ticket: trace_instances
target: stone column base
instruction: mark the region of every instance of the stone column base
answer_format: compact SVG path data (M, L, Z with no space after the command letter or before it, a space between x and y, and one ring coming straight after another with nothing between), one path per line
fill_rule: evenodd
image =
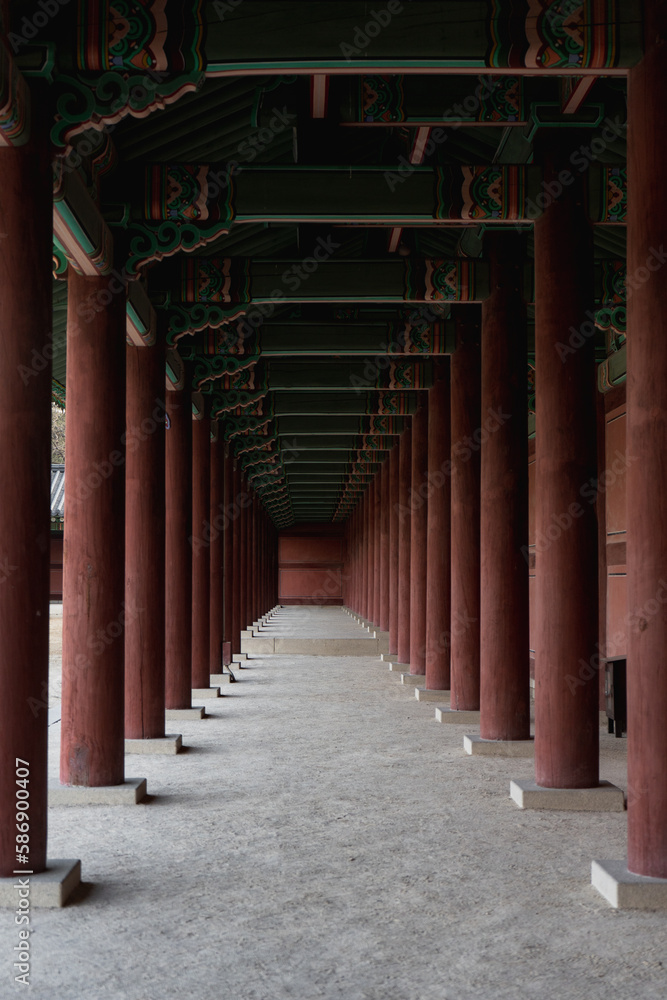
M49 783L48 792L48 806L93 805L126 805L139 803L147 794L147 783L145 778L126 778L122 784L109 786L76 786L62 785L58 783Z
M125 753L144 754L178 754L182 747L182 734L169 734L162 738L130 739L125 738Z
M440 702L445 701L450 697L450 690L432 690L419 686L415 688L415 699L421 702L438 701Z
M447 724L463 724L472 725L479 724L480 712L471 710L458 710L452 709L448 706L440 706L435 708L435 717L437 721Z
M629 872L625 861L607 860L593 860L591 872L591 885L616 909L637 909L650 910L667 909L667 879L639 875Z
M384 662L389 662L396 661L398 657L396 652L380 652L380 659Z
M409 672L410 663L403 663L393 660L388 662L388 667L389 671L396 673L396 672L400 673Z
M230 683L234 683L235 681L234 675L231 673L218 673L216 674L211 674L210 677L211 683L213 686L217 686Z
M402 685L409 685L414 686L424 682L424 674L412 674L408 672L404 672L400 674L400 681Z
M219 687L215 686L207 688L192 688L192 697L198 699L205 699L218 698L221 696Z
M601 781L597 787L589 788L548 788L537 785L533 780L513 780L510 784L510 796L521 809L543 809L577 811L623 812L625 808L625 799L623 790L606 781Z
M478 755L534 758L534 739L511 741L482 739L479 735L465 735L463 741L464 751L470 755Z
M204 707L194 706L194 707L178 709L165 709L165 719L173 721L178 720L186 721L193 720L199 720L205 717L205 711Z
M0 907L18 909L18 888L29 890L29 895L23 897L28 900L30 909L38 907L45 908L55 908L64 906L72 892L81 884L81 861L72 859L47 859L45 872L29 875L24 872L19 872L12 877L0 879ZM18 879L24 881L29 880L28 885L19 885Z

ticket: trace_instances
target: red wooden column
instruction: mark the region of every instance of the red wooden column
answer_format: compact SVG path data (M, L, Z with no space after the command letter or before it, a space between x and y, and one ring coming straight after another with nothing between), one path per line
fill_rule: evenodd
M382 466L381 473L380 538L380 590L379 629L388 633L389 625L389 589L390 583L389 560L389 524L390 498L390 475L389 459L387 455Z
M233 466L233 486L231 502L230 523L227 529L231 534L233 565L232 578L232 654L240 652L241 610L241 550L242 546L241 525L241 518L242 512L239 502L241 490L241 476L240 467L234 459Z
M28 762L30 799L29 868L36 873L45 870L47 834L47 707L49 624L50 469L52 280L52 192L48 125L33 120L33 139L21 148L0 148L0 313L3 325L0 341L0 369L4 375L0 400L0 450L3 472L0 485L3 527L0 545L0 691L0 877L9 877L22 864L16 864L16 777L15 757Z
M369 482L368 493L367 530L368 539L367 546L367 607L366 620L374 622L375 606L375 524L376 502L376 486L375 477Z
M398 644L398 612L399 548L399 518L398 514L399 492L399 446L398 441L390 453L389 462L389 586L389 645L391 654L397 656Z
M258 576L258 556L257 533L257 500L254 491L251 491L251 503L249 509L250 549L250 574L248 584L248 601L249 605L248 616L248 625L256 620L257 616L256 601L255 603L256 584Z
M125 737L129 739L152 739L165 737L165 590L155 582L165 578L165 341L160 338L150 347L126 346L126 379L125 576L126 618L125 623Z
M368 576L368 515L369 489L367 487L361 498L360 517L360 566L361 570L360 575L360 592L359 613L363 618L367 618L367 598Z
M224 536L223 532L224 520L224 441L219 421L212 421L210 449L210 545L209 640L209 673L220 673L222 669L223 617L224 613Z
M249 571L248 562L248 513L246 502L248 496L245 476L240 472L239 521L240 551L239 594L239 631L245 631L248 625L247 610L247 584Z
M629 629L628 650L628 868L638 874L667 879L667 726L667 672L664 665L667 646L666 578L667 540L664 506L667 489L667 401L665 395L667 371L667 319L664 306L664 256L660 259L667 230L664 199L658 196L667 158L667 138L664 125L664 95L667 84L667 14L664 4L645 4L645 55L638 67L630 71L628 86L628 191L628 277L635 282L628 296L628 387L627 392L628 454L634 457L627 474L628 544L627 567L629 612L639 611L636 628Z
M167 426L165 445L165 509L166 513L165 554L165 702L167 709L185 709L191 707L192 612L192 548L190 542L192 519L192 411L190 390L183 376L180 389L166 393Z
M450 366L448 359L438 364L433 385L428 394L428 476L430 488L427 519L427 554L425 687L429 690L447 691L450 686L451 547L450 452Z
M65 544L64 548L62 718L60 777L63 784L97 786L121 784L124 780L124 631L126 622L124 564L125 507L125 292L113 292L108 278L82 277L70 269L68 276L67 402L66 414ZM102 307L89 322L79 326L77 319L94 301Z
M412 466L411 450L412 446L412 430L409 423L400 438L399 465L399 488L398 511L399 532L398 539L398 590L397 594L398 614L398 627L397 642L398 663L409 663L410 651L410 569L411 559L410 555L411 535L410 493Z
M224 516L223 520L224 578L224 591L223 598L224 604L223 627L223 651L225 655L225 665L229 664L232 650L233 632L233 595L235 582L233 564L233 536L234 524L231 514L233 491L233 457L231 449L228 445L225 449L223 484L223 502Z
M480 736L492 740L525 740L530 738L529 675L528 564L522 553L528 544L528 447L526 383L526 313L522 292L522 275L526 246L520 234L486 233L485 242L491 264L491 294L482 306L481 531Z
M420 675L425 674L426 624L426 597L428 490L428 410L426 400L422 398L412 420L411 516L410 577L410 673Z
M209 651L210 617L210 526L209 522L210 506L210 418L204 415L203 404L198 402L198 415L192 419L192 480L193 484L192 501L192 688L202 689L210 687Z
M374 511L373 515L374 537L373 591L373 623L378 629L380 626L381 586L381 568L382 564L381 549L382 494L382 469L376 473L374 480Z
M479 442L481 381L480 368L480 312L477 306L460 306L455 309L456 335L456 349L451 358L451 453L452 457L451 506L451 709L478 711L480 703L480 522L480 449Z
M585 788L598 786L599 718L597 683L570 683L597 652L598 624L598 586L597 529L594 505L582 500L581 486L597 478L594 339L590 336L568 354L563 351L571 330L579 331L588 319L586 311L592 309L592 231L583 207L583 183L578 177L535 223L536 466L535 507L536 538L548 540L536 554L535 609L536 633L535 680L535 774L538 785L557 788ZM561 132L543 141L542 157L545 185L556 181L559 172L568 167L568 146Z

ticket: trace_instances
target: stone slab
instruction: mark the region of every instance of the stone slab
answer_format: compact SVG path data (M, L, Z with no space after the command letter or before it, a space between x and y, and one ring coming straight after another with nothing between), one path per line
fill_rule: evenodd
M126 778L122 784L110 786L74 786L62 785L57 782L49 782L48 791L48 806L103 805L124 805L137 804L147 795L147 782L145 778Z
M615 909L629 909L658 910L667 909L667 879L639 875L629 872L626 861L610 860L593 860L591 871L591 884Z
M464 735L463 744L465 752L470 755L497 756L519 758L534 758L534 739L515 741L493 740L482 739L479 735Z
M390 672L399 673L409 673L409 663L404 663L393 660L388 662L388 668Z
M161 754L166 755L179 753L182 747L182 734L169 734L162 738L130 739L125 738L125 753L142 754Z
M377 655L377 640L370 638L309 638L275 637L275 653L298 655L331 656L372 656Z
M392 662L397 660L397 652L380 652L380 659L384 662Z
M437 701L441 702L448 699L450 695L450 690L432 690L419 686L415 688L415 694L416 700L422 702Z
M513 780L510 784L510 796L521 809L541 809L575 811L623 812L625 808L625 799L623 790L606 781L601 781L599 786L591 788L545 788L530 780Z
M274 638L269 636L255 637L241 639L241 649L246 659L249 652L255 655L270 654L275 653L274 642ZM236 659L233 657L233 661Z
M209 699L221 697L219 687L215 686L213 686L206 688L192 688L192 697L196 699Z
M182 721L199 720L205 717L205 710L203 706L192 706L194 707L179 709L165 709L165 719L172 721Z
M81 884L81 862L77 859L47 859L45 872L29 875L23 872L8 878L0 878L0 907L10 907L16 910L19 899L17 885L17 879L29 879L28 889L30 894L25 897L29 902L30 908L56 908L64 906L72 892Z
M252 629L245 629L240 632L240 637L242 641L245 638L252 638L253 634Z
M216 686L235 682L232 674L228 673L219 673L217 674L211 674L210 677L211 683Z
M232 655L232 663L243 663L247 661L247 653L236 653Z
M461 724L474 725L479 723L480 711L457 710L452 709L448 706L438 706L435 710L435 719L441 723L450 724Z
M416 686L423 683L424 678L424 674L412 674L408 672L402 672L400 675L400 681L402 685Z

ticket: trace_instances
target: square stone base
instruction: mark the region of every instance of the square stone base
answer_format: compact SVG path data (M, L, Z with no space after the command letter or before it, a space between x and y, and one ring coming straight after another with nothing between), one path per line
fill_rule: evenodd
M203 688L192 688L192 697L196 699L208 699L220 697L220 690L216 685L215 687Z
M404 672L400 674L400 681L402 685L406 685L415 686L423 683L424 679L424 675L420 674L412 674L408 672Z
M516 741L492 740L483 739L478 735L465 735L463 741L464 749L467 754L472 755L501 756L505 757L528 758L534 757L534 738Z
M384 662L390 663L391 662L395 662L397 659L397 652L380 652L380 659Z
M388 662L388 668L390 672L399 673L409 672L410 663L403 663L393 660Z
M592 861L591 884L612 906L618 909L639 909L650 910L667 909L667 879L639 875L629 872L625 861L608 860Z
M48 806L103 805L124 805L137 804L147 795L147 783L145 778L126 778L122 784L110 786L70 786L49 782L48 791Z
M246 653L236 653L232 655L232 663L236 663L240 665L244 665L247 661L248 657Z
M450 696L450 690L432 690L419 686L415 688L415 694L416 700L422 702L437 701L442 702L447 700Z
M623 790L606 781L601 781L599 786L591 788L549 788L538 786L536 782L528 780L519 780L510 782L510 796L521 809L541 809L579 811L623 812L625 808L625 799Z
M125 739L125 753L142 754L177 754L182 748L182 734L169 734L162 738L132 739Z
M232 673L219 673L217 674L211 674L210 678L212 685L216 686L230 683L234 683L235 679Z
M199 720L205 717L205 711L204 707L195 706L194 707L179 709L165 709L165 719L172 721L180 720L181 721Z
M0 879L0 907L10 907L16 910L19 898L17 888L19 879L29 879L29 885L21 888L29 888L29 896L25 897L29 901L30 909L38 907L45 908L55 908L64 906L72 892L81 884L81 861L74 859L47 859L47 869L39 874L28 875L23 871L12 877Z
M435 710L435 717L437 721L447 724L459 724L474 725L479 724L480 711L476 711L458 710L452 709L448 706L438 706Z

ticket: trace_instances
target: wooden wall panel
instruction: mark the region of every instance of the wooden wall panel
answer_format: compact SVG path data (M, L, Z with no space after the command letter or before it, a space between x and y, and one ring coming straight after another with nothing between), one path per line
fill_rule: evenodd
M298 525L280 533L278 546L279 562L279 604L306 604L343 605L342 579L345 557L344 531L340 525Z

